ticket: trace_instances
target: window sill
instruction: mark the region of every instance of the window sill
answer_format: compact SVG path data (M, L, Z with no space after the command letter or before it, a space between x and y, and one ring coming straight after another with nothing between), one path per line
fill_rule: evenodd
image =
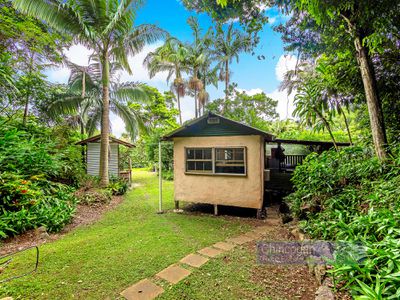
M196 175L213 176L217 176L234 177L247 177L247 174L243 174L225 173L209 173L203 172L205 173L199 172L185 172L185 175Z

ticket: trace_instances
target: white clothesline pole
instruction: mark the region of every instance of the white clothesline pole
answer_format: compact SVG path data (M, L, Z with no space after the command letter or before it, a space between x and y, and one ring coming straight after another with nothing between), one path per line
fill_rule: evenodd
M162 151L161 140L159 143L159 165L158 169L159 175L159 209L158 213L162 213L163 212L162 209L162 161L161 156L162 158L161 151Z

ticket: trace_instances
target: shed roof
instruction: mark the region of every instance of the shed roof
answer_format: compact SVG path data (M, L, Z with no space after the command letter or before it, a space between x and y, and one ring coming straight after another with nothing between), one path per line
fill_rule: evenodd
M195 137L218 136L226 136L249 135L259 135L264 137L268 141L273 141L274 137L272 134L266 132L244 124L231 120L220 115L213 113L209 112L204 115L196 119L164 136L162 140L170 140L176 137Z
M75 144L77 145L82 145L94 142L99 142L101 139L101 135L97 135L80 141ZM135 147L136 146L128 142L115 138L110 136L109 138L110 142L111 142L123 145L129 148Z

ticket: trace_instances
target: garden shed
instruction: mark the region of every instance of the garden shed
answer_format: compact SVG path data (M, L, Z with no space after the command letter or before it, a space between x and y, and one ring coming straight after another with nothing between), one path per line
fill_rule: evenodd
M120 170L120 146L124 146L130 148L134 147L134 145L125 141L113 137L109 137L109 172L110 176L115 176L125 178L130 182L131 178L131 167L129 162L128 170ZM100 146L101 136L97 135L92 137L82 140L75 144L78 145L86 146L85 157L86 166L86 170L87 174L94 176L99 176L100 160Z
M174 196L177 208L180 201L203 203L213 204L217 212L217 205L223 205L262 209L264 194L264 159L265 143L274 139L273 135L255 128L248 126L213 113L208 113L203 116L172 132L164 137L164 140L174 141Z

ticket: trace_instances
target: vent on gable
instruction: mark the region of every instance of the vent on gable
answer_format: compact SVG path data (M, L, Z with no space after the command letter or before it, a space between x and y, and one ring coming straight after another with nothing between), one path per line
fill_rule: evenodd
M220 124L220 118L218 117L208 117L207 122L207 124L211 124L212 125L216 124Z

